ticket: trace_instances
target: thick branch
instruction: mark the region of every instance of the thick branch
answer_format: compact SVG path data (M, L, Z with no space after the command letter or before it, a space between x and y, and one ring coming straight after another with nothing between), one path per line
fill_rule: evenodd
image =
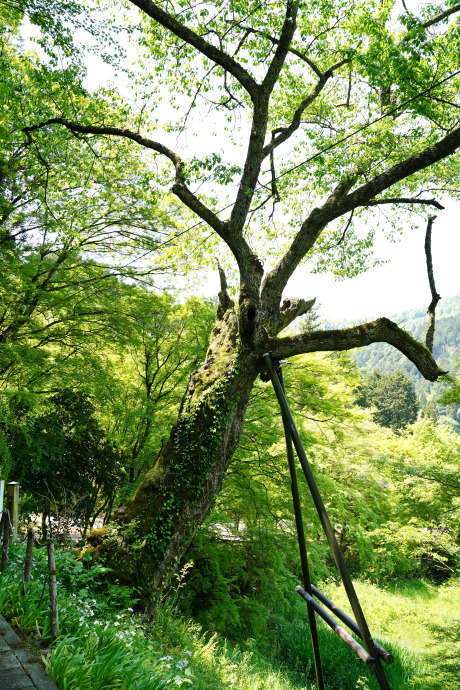
M460 11L460 3L438 14L422 23L423 28L428 28L433 25L453 14Z
M305 111L317 97L321 92L329 79L332 75L332 72L328 71L320 77L320 78L313 89L298 106L294 113L291 123L286 127L281 128L277 130L278 134L272 140L269 144L264 147L263 152L263 156L264 158L270 154L274 149L291 137L294 132L299 128L302 116Z
M431 381L435 381L445 372L440 369L434 360L432 354L427 347L417 341L410 335L393 322L386 318L381 318L375 321L346 329L323 331L316 331L291 337L275 338L269 341L269 348L273 357L278 359L306 353L321 351L343 351L365 346L378 342L384 342L390 344L404 354L417 368L424 377Z
M337 203L337 211L341 215L359 206L365 205L378 194L395 184L453 154L460 146L460 128L456 128L435 144L417 153L392 167L349 194Z
M303 61L315 72L317 76L321 78L323 74L319 67L307 56L305 54L291 46L288 52L297 56ZM246 34L252 33L257 34L262 36L274 44L278 45L280 39L266 34L266 32L241 24L237 24L243 29L248 33Z
M296 22L298 7L297 1L287 0L285 18L280 36L277 42L278 44L274 55L262 84L262 89L271 93L276 83L289 51L290 45L296 29Z
M86 125L60 117L55 117L33 125L24 127L23 130L26 134L42 129L53 124L60 124L68 128L70 131L82 134L105 135L116 136L133 140L140 145L155 151L167 157L173 163L176 168L182 169L184 164L180 157L167 147L155 141L142 136L138 133L128 129L105 125L100 126L96 125Z
M259 90L259 86L252 76L233 58L223 51L209 43L186 26L181 23L170 14L162 9L150 0L130 0L130 2L136 6L146 14L175 35L187 43L195 48L215 63L234 76L240 84L244 87L254 101Z
M427 311L428 315L428 326L426 336L426 345L430 352L433 352L433 347L435 327L435 313L436 307L441 297L436 290L434 278L432 256L431 247L432 227L436 216L430 216L428 220L425 239L425 251L428 277L432 300L431 301Z
M230 231L235 238L242 235L260 172L261 164L264 157L263 150L268 120L269 99L285 61L296 26L297 4L293 4L288 0L286 10L286 14L281 33L278 46L271 62L257 98L254 102L254 110L250 138L243 172L235 203L233 207L229 223ZM243 268L242 283L252 282L250 275L240 263L240 268ZM261 273L257 271L257 281L260 281Z
M380 205L387 204L409 204L430 205L435 207L443 211L445 207L440 204L437 200L433 199L422 199L414 197L410 198L398 197L393 198L374 199L362 205L367 207Z
M321 208L315 208L304 222L287 252L272 272L268 274L263 289L267 299L277 299L279 303L283 289L298 264L313 246L324 228L332 221L360 206L366 206L378 195L395 184L453 154L460 146L460 128L456 128L435 144L393 166L357 189L350 193L346 193L353 185L356 176L349 175L340 183Z

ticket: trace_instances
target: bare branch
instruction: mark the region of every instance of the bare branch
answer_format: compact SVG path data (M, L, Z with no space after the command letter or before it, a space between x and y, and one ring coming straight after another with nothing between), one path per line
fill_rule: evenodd
M416 197L408 198L402 198L394 197L396 198L374 199L362 205L366 207L381 205L384 204L413 204L430 205L442 210L445 208L437 200L433 199L421 199Z
M409 334L387 318L381 318L376 321L362 324L348 329L317 331L302 334L292 337L274 338L270 340L268 346L273 357L278 359L306 353L321 351L343 351L365 346L378 342L386 342L402 352L417 368L424 377L431 381L435 381L445 372L440 369L434 360L432 354L427 347L417 341Z
M426 336L426 345L430 352L433 352L433 346L435 326L435 313L436 307L441 297L436 290L434 278L431 245L432 229L433 223L437 216L430 216L428 220L425 239L425 252L427 268L427 272L432 299L428 307L428 326Z

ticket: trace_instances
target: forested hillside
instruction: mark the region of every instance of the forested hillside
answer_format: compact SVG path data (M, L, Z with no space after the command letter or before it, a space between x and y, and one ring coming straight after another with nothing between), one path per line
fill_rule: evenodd
M436 402L447 385L441 381L431 382L424 379L414 365L396 349L385 343L376 343L367 347L354 350L353 355L362 373L377 370L383 373L392 373L399 370L409 377L413 383L422 409L427 402ZM433 350L435 358L443 370L456 376L460 354L460 295L446 298L440 301L436 310L436 325ZM423 341L427 327L427 313L426 306L392 315L390 318L416 338ZM442 406L436 403L436 412L438 419L459 431L460 415L460 408L456 405ZM351 326L354 322L328 322L325 327L332 328Z

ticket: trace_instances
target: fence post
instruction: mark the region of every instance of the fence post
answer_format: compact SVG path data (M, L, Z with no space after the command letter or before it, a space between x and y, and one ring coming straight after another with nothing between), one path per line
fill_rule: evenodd
M9 512L13 533L14 538L17 538L18 534L18 513L19 491L20 486L18 482L11 482L7 484L7 508Z
M0 514L3 510L4 494L4 487L5 483L4 480L0 480Z
M1 523L3 527L2 553L1 568L2 573L5 571L7 563L8 557L8 552L10 532L10 522L8 508L2 512L2 519Z
M48 557L48 570L50 606L51 624L51 634L53 641L59 637L59 622L58 611L57 594L56 569L54 551L54 541L50 538L47 543Z
M30 527L28 531L27 538L27 543L25 561L23 579L23 595L26 596L26 583L30 582L31 571L33 550L35 536L33 527Z

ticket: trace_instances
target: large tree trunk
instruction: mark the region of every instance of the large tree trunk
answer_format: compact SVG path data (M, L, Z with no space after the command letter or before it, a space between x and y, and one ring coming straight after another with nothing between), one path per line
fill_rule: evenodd
M123 584L136 584L148 598L154 589L157 596L187 550L195 534L212 509L232 457L238 445L242 431L249 395L258 372L256 353L241 344L238 335L238 322L233 306L227 294L223 291L205 362L200 368L192 373L180 414L155 465L146 475L132 499L115 513L115 522L91 533L89 541L95 557L104 558L113 569L112 578Z

